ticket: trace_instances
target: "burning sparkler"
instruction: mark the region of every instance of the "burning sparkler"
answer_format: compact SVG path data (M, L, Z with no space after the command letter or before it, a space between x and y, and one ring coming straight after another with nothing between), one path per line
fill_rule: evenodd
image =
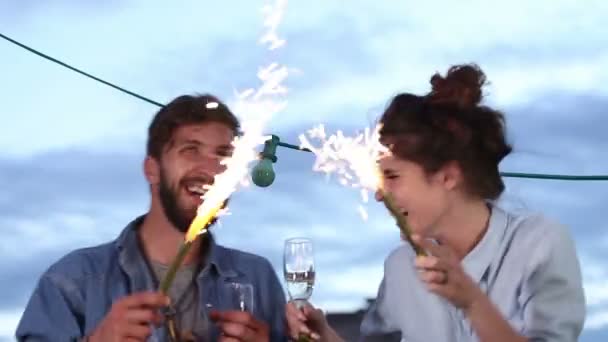
M286 105L286 100L277 101L276 97L287 93L287 89L281 84L288 74L288 69L275 62L260 69L257 75L262 84L258 89L248 89L236 94L237 100L233 110L241 119L243 135L235 138L232 144L234 148L233 154L221 162L226 168L224 172L215 176L213 185L207 187L206 191L202 197L203 201L199 207L196 216L190 225L184 240L165 277L161 282L159 290L163 293L167 293L178 269L197 237L208 232L208 227L213 219L225 212L224 206L229 196L236 190L239 185L246 185L251 162L257 160L258 154L255 149L269 138L263 134L264 125L270 117L283 109ZM278 38L276 30L287 4L287 0L277 0L275 4L264 6L263 11L266 17L264 24L267 29L260 42L269 44L269 50L273 50L283 45L285 41Z
M368 202L369 192L380 192L384 204L395 219L403 235L413 247L417 255L423 255L424 251L411 240L411 230L407 222L406 218L395 204L391 194L383 190L383 177L378 165L380 158L389 155L390 151L380 143L379 136L380 124L373 129L366 128L363 133L351 137L345 136L343 132L339 130L335 135L327 136L323 124L308 131L308 137L303 134L299 136L302 148L307 148L315 154L316 160L313 169L325 173L329 176L334 173L342 185L349 186L359 189L364 203ZM367 212L361 204L358 209L364 219L367 219ZM314 147L308 138L318 140L322 143L319 147Z

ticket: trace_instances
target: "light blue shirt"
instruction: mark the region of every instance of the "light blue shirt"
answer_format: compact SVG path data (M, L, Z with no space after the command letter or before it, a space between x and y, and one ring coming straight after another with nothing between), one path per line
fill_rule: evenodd
M75 341L90 334L104 318L114 302L122 297L136 292L155 291L158 287L144 258L137 236L137 231L144 218L139 217L128 225L116 240L103 245L74 251L51 266L42 276L28 303L15 334L18 341L55 341L60 342ZM207 305L220 310L233 309L230 294L224 284L228 282L248 283L253 285L254 304L253 315L258 319L267 323L270 331L270 341L286 341L285 322L285 296L272 265L263 257L220 246L211 239L210 248L206 265L195 280L200 293L199 299L200 319L207 319ZM166 330L162 327L155 329L148 341L166 341ZM220 332L213 324L210 328L211 341L216 341Z
M462 261L463 268L489 297L513 328L531 341L569 342L577 341L585 320L585 301L580 268L573 241L565 227L540 215L513 215L493 205L488 229L479 243ZM461 311L441 297L429 291L420 279L414 266L415 253L409 244L404 244L392 252L385 261L384 276L378 292L377 299L364 318L361 327L362 335L401 331L402 341L413 342L460 342L479 341L468 320Z

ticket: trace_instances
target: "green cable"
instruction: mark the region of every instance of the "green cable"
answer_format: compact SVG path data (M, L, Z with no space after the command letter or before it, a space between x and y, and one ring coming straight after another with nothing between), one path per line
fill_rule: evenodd
M159 107L165 107L160 103L106 81L69 65L59 60L30 47L6 36L0 32L0 37L28 51L80 74L111 87L124 93ZM608 180L608 175L572 175L550 174L520 173L512 172L502 172L501 175L505 177L537 179L566 180L581 181L604 181ZM300 151L311 152L309 149L304 148L291 144L278 141L280 142L276 145Z
M608 180L608 175L572 175L550 174L540 174L528 173L506 172L501 172L500 174L505 177L518 178L548 179L557 180L587 181L604 181Z
M563 180L593 181L604 181L608 180L608 175L573 175L551 174L520 173L516 172L501 172L500 174L504 177L519 178L540 179ZM296 150L302 151L311 152L309 149L303 148L287 143L280 142L276 145L285 147Z
M278 141L277 145L280 146L296 150L308 152L312 152L311 150L307 148L303 148L296 145L291 144Z
M0 37L26 50L46 59L78 73L99 82L130 95L154 105L161 107L164 106L158 102L157 102L138 94L116 85L99 78L69 65L63 62L43 53L36 50L28 46L10 38L1 33L0 32Z

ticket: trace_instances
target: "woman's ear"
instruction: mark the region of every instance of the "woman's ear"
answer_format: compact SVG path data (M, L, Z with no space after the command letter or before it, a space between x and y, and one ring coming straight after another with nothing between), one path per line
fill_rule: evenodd
M447 164L443 166L438 174L441 185L447 190L452 190L462 184L463 180L462 170L458 162L452 161L447 163Z

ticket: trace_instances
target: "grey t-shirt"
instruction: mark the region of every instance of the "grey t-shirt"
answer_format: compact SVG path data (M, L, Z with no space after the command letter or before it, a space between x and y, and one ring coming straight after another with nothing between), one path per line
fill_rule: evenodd
M182 341L195 341L206 340L209 322L205 314L205 310L199 309L198 291L196 282L196 278L199 268L197 264L182 266L177 272L168 294L171 299L176 316L176 325ZM168 271L169 266L152 261L151 265L157 279L163 279Z

